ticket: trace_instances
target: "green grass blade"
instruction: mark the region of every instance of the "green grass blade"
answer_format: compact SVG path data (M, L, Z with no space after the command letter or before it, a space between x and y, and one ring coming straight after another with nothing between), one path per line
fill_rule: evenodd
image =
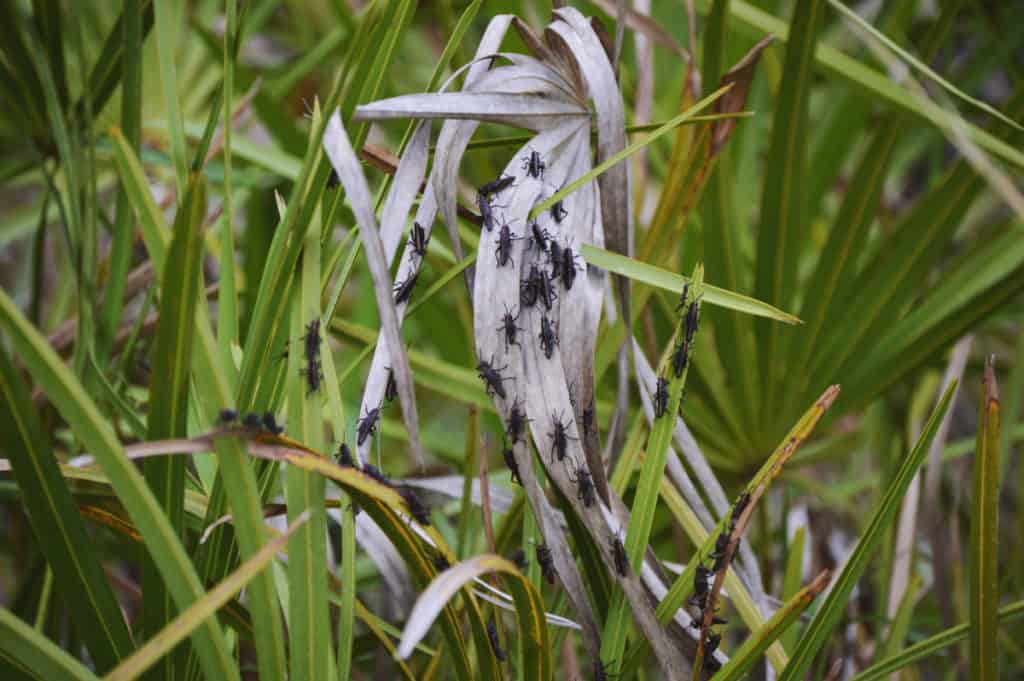
M112 345L121 320L126 279L131 260L131 253L135 230L135 216L123 184L118 190L115 221L110 255L110 272L101 314L98 354L102 365ZM143 0L126 0L119 26L123 21L123 48L125 57L121 62L122 67L121 80L121 128L128 146L137 154L140 148L142 105L142 28Z
M974 488L969 551L969 609L971 629L970 634L970 677L972 681L994 681L999 678L997 641L998 569L997 544L998 538L1000 410L999 395L995 377L993 357L986 363L983 394L979 411L977 442L973 472Z
M135 30L130 24L135 19L129 15L139 10L141 22L138 26L140 46L144 42L154 24L154 10L152 0L132 0L124 9L107 34L102 51L93 66L89 76L89 86L77 102L75 107L76 115L80 115L87 105L98 116L103 110L119 84L125 86L124 70L128 68L127 61L134 58L140 60L138 66L143 66L140 54L132 49L128 31Z
M229 500L235 522L233 527L244 557L254 555L265 541L260 492L254 471L240 444L230 439L218 441L216 451L223 487L215 487L208 508L207 525L224 515ZM152 200L138 161L117 130L111 132L118 166L140 220L142 234L159 280L163 277L170 231L161 213ZM274 585L268 573L258 576L247 591L253 616L261 677L272 681L285 678L284 640ZM213 422L221 408L232 405L235 399L227 373L234 367L223 367L217 360L217 348L205 307L199 306L197 310L196 337L193 377L204 400L203 412L209 423ZM222 560L215 567L222 571L228 563L226 556L221 555ZM210 543L223 534L216 533Z
M187 186L187 169L188 165L179 99L179 90L175 60L178 43L178 32L180 25L179 4L170 0L154 0L158 60L170 141L170 155L174 166L179 194L183 194Z
M205 621L212 617L267 566L285 546L288 539L309 517L301 513L280 536L264 545L257 553L239 566L232 574L183 612L130 657L105 677L103 681L130 681L137 678L164 656L168 654L193 631Z
M1020 168L1024 168L1024 154L1020 150L995 136L962 119L959 115L951 114L932 102L925 100L896 83L889 75L872 68L826 44L819 44L814 55L816 67L828 74L835 76L858 89L866 96L907 112L940 128L947 128L954 125L963 126L968 136L983 149ZM729 7L732 20L740 27L758 38L765 33L774 33L783 43L790 40L790 30L786 22L742 0L732 0ZM706 5L708 0L704 0L700 5ZM1010 116L1017 115L1011 111Z
M233 184L232 170L233 110L234 81L236 56L240 47L237 14L237 0L226 0L226 18L223 61L224 79L222 94L224 116L223 121L223 151L224 179L223 184L224 216L220 240L221 252L220 264L221 270L221 288L218 299L218 322L217 335L219 356L222 364L233 366L232 348L238 341L238 299L235 278L235 255Z
M912 622L912 617L922 581L919 575L913 574L898 606L895 614L888 628L886 639L878 654L877 659L885 659L897 653L906 637Z
M679 294L690 279L683 276L640 261L586 244L581 244L581 255L589 263L639 282ZM800 324L800 319L769 304L705 283L703 302L744 313L783 322L789 324Z
M850 681L877 681L888 678L891 674L933 655L944 648L948 647L968 638L971 628L970 624L961 624L930 637L904 649L895 655L872 665L854 676ZM1019 601L999 609L996 614L1000 625L1006 625L1024 619L1024 601Z
M98 669L102 672L113 667L133 650L132 638L113 591L107 581L76 504L64 481L48 441L42 437L43 430L28 390L4 349L0 349L0 441L8 459L38 545L53 572L58 592L68 605L72 619Z
M799 527L792 540L787 547L785 567L782 584L782 599L787 601L795 595L800 589L801 575L804 555L805 537L805 527ZM782 634L780 641L787 650L793 650L799 638L799 627L791 626Z
M669 417L657 419L652 426L646 450L646 460L641 471L634 502L630 510L630 520L624 544L629 561L634 571L639 571L648 544L659 499L659 490L676 421L672 416L678 413L689 368L685 367L680 376L674 376L667 354L665 359L657 369L659 376L667 377L669 397L665 414ZM604 660L622 659L628 632L632 622L628 603L621 589L617 589L614 593L602 636L601 655ZM700 302L705 290L703 284L703 266L698 264L690 280L689 300ZM672 343L682 342L686 312L685 308L676 323Z
M38 678L48 681L97 681L97 677L86 667L40 633L5 608L0 609L0 656L14 661Z
M323 477L289 466L285 471L286 478L285 491L290 521L308 511L311 520L293 536L289 543L288 581L289 589L290 679L327 679L331 645L331 634L328 615L326 543L325 482ZM320 319L320 240L318 230L310 229L304 242L300 285L293 290L289 337L292 341L288 358L288 434L316 451L323 451L323 422L320 389L311 392L302 372L319 371L306 357L301 347L309 324Z
M150 388L151 395L147 439L154 440L187 436L187 421L196 303L201 297L202 244L201 233L207 202L205 181L201 175L193 175L176 215L172 240L165 267ZM158 457L144 462L142 472L179 539L184 539L184 493L185 461L177 457ZM152 635L164 628L174 615L173 605L155 565L147 559L143 567L144 621L147 634ZM161 659L151 678L176 679L174 657Z
M24 318L4 291L0 293L0 325L29 372L44 391L86 449L100 464L143 538L179 608L185 608L203 595L203 589L189 557L159 505L141 475L127 458L111 427L78 381L64 365L45 339ZM238 679L238 672L222 631L216 622L210 622L193 632L193 640L205 672L211 678Z
M1007 124L1020 130L1024 130L1021 125L985 102L970 96L945 79L926 64L901 47L894 41L863 19L855 12L836 0L826 0L830 5L844 17L885 45L902 59L953 95Z
M892 520L913 477L923 462L939 424L947 411L956 384L953 380L943 395L924 428L913 449L904 459L862 535L842 572L837 578L828 596L804 632L792 654L790 662L780 675L780 681L795 681L803 679L818 652L824 648L834 628L846 610L850 593L863 573Z
M829 574L825 570L812 583L798 592L791 598L758 630L754 632L736 651L731 653L729 660L715 676L716 681L737 681L743 678L773 642L789 630L797 621L800 616L811 604L813 600L827 585Z
M1017 233L1011 231L989 241L951 265L942 280L904 317L879 338L875 350L860 359L847 374L854 403L863 404L930 358L939 350L950 345L976 324L1010 301L1024 288L1024 246Z
M158 207L150 191L149 185L137 155L132 146L119 129L113 128L108 132L114 145L114 156L122 184L129 199L137 214L140 229L150 255L158 269L162 267L166 259L166 244L170 230L163 213Z
M806 180L806 134L814 52L824 9L821 0L799 0L794 7L782 79L772 125L772 135L766 163L757 242L754 293L761 300L784 307L791 306L796 290L800 246L806 232L805 197L801 186ZM783 342L778 326L759 320L755 325L758 341L758 358L763 378L762 385L769 403L775 403L781 368L778 360ZM762 419L775 418L774 410L761 410Z

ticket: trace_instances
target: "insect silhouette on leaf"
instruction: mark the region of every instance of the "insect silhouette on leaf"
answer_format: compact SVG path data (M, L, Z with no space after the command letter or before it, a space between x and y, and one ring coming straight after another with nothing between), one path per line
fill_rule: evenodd
M688 301L688 295L690 286L689 282L685 283L681 293L680 299L675 309L677 311L681 310L687 307Z
M315 318L307 324L304 339L304 350L307 361L311 361L315 359L319 358L321 345L321 322L319 318Z
M568 434L568 428L571 423L565 424L558 415L552 413L552 418L553 430L548 433L549 437L552 441L551 459L553 464L557 456L557 461L563 461L567 456L568 441L579 439Z
M512 448L505 447L502 452L505 463L511 474L511 482L522 485L518 465L514 455Z
M674 352L672 361L673 369L676 378L680 378L688 363L689 353L689 343L684 340L679 344Z
M487 631L490 642L495 658L500 662L504 662L506 659L506 653L502 650L495 623L493 619L487 623Z
M381 405L372 409L368 409L365 415L358 420L357 429L357 445L362 446L367 439L375 435L377 426L380 416Z
M387 377L385 389L385 398L388 402L392 402L398 395L398 390L393 369L389 367Z
M394 291L394 301L396 305L408 302L410 299L418 278L420 272L416 271L409 274L406 279L395 284Z
M530 248L535 248L541 251L546 251L548 241L551 237L547 230L541 228L537 221L533 221L529 225L531 236L527 245Z
M523 307L531 307L536 304L540 296L539 285L540 274L536 265L531 265L529 273L525 279L520 283L520 302Z
M620 576L625 577L628 573L630 565L624 546L618 536L612 536L611 541L611 548L616 570Z
M591 507L596 501L596 490L590 473L584 464L578 464L575 475L570 474L570 478L573 483L577 485L577 498L583 503L585 507Z
M412 487L405 485L400 485L397 490L408 508L410 514L416 521L422 525L427 526L431 525L428 505L424 503Z
M410 235L410 243L414 253L421 258L425 257L430 236L426 234L425 228L417 222L414 222Z
M355 468L355 461L350 449L346 443L342 442L339 446L337 457L338 464L343 467Z
M541 321L541 330L539 337L542 349L547 359L551 359L555 348L558 346L558 336L553 322L545 314Z
M659 418L663 416L667 410L669 399L667 379L659 376L657 380L657 385L653 400L654 404L655 417Z
M520 345L516 339L516 332L524 330L516 326L519 316L518 311L514 316L506 304L505 306L505 312L503 316L501 325L499 327L499 331L503 336L506 351L507 353L510 345Z
M509 411L508 422L506 428L506 434L513 445L521 440L526 426L530 419L527 418L522 405L518 397L514 401Z
M507 223L501 226L495 249L495 256L498 268L504 266L510 263L514 266L514 262L512 258L511 253L513 242L519 238L510 228Z
M509 379L502 377L500 372L507 369L507 365L500 367L493 366L494 359L493 355L489 361L480 361L477 366L478 371L478 375L485 383L485 388L488 395L496 394L503 399L507 399L507 394L503 384L504 381Z
M482 194L487 195L501 192L510 185L514 184L515 180L514 176L505 176L503 175L481 186L478 191Z
M578 270L582 269L576 262L577 257L573 252L571 247L567 246L562 250L561 267L561 280L566 290L570 290L574 283Z
M267 431L275 435L279 435L284 432L284 427L277 424L276 420L273 413L268 411L263 414L262 423Z
M554 290L552 283L547 271L543 270L536 270L536 289L538 298L544 305L547 310L551 309L554 301L558 297Z
M556 223L560 224L568 214L568 212L564 207L562 200L558 200L551 206L550 213Z
M699 301L695 299L690 302L688 307L684 324L685 330L685 338L687 344L691 344L699 326Z
M555 571L551 551L545 544L539 544L536 548L536 555L538 563L541 568L544 577L548 583L553 585L555 582Z
M532 151L528 157L523 157L523 161L522 168L526 170L528 176L537 179L543 179L544 172L546 168L546 165L537 151Z
M393 487L392 482L377 468L368 462L363 464L362 472L380 484L389 487Z

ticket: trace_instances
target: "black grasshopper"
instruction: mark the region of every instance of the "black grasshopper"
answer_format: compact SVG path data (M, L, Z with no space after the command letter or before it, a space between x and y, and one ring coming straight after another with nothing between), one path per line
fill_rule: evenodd
M493 619L487 623L487 631L491 647L496 659L500 662L504 662L506 659L506 655L501 647L495 623Z
M355 461L350 449L346 443L342 442L339 446L337 457L338 464L343 467L355 467Z
M611 548L616 570L620 576L625 577L628 573L630 565L624 546L618 536L611 536Z
M410 243L414 253L421 258L425 258L428 243L430 238L425 229L418 222L414 222L410 235Z
M429 507L423 502L413 488L407 485L399 485L397 490L408 508L411 516L421 525L428 526L431 524Z
M536 248L541 251L547 250L547 245L548 241L551 237L547 230L541 228L538 222L532 221L529 225L531 235L527 246L531 248Z
M569 425L563 423L558 415L552 414L553 431L549 432L549 437L552 441L551 459L553 463L557 456L557 461L563 461L567 457L568 441L579 439L568 435L568 429Z
M502 452L505 463L511 474L511 482L522 485L518 465L511 448L505 447Z
M486 194L478 191L477 198L477 203L484 226L488 231L492 231L495 220L492 207Z
M393 369L389 368L388 369L387 379L385 389L385 398L388 402L392 402L398 395L398 390Z
M406 279L397 283L394 288L394 301L396 305L408 302L410 299L418 278L419 271L410 273Z
M570 290L574 283L578 270L582 269L576 262L577 256L573 253L572 248L568 246L563 249L561 261L561 280L566 290Z
M590 473L584 464L579 464L576 470L575 476L570 478L577 486L577 498L583 503L585 507L591 507L596 501L596 490Z
M687 344L691 344L698 329L699 323L699 307L698 300L694 300L689 303L684 324L685 330L685 337Z
M655 417L659 418L663 416L667 410L669 399L668 384L666 379L659 376L657 380L657 385L653 400L654 404Z
M389 487L393 487L392 483L381 471L368 462L363 464L362 472L369 477L373 479L380 484Z
M544 172L546 168L546 165L537 151L532 151L528 157L523 157L523 161L522 168L527 171L527 175L536 179L543 179Z
M510 228L508 224L503 224L500 229L498 238L496 242L495 255L497 266L501 267L510 263L514 264L511 254L513 242L519 238Z
M478 191L481 194L488 195L498 193L502 191L514 183L515 179L513 176L501 176L496 179L489 182L481 186Z
M487 395L496 394L503 399L507 399L507 394L502 381L509 380L501 376L500 372L506 369L507 365L500 367L494 367L493 364L494 359L492 355L490 362L486 361L480 361L477 366L478 371L478 375L485 383Z
M508 422L506 428L506 434L513 445L521 440L527 424L531 420L526 417L525 412L518 398L513 403L509 411Z
M558 279L561 273L562 259L562 254L563 248L555 238L552 238L549 243L548 258L551 268L551 279Z
M503 336L506 353L511 345L520 345L516 339L516 332L524 330L516 326L519 316L518 311L514 316L506 304L505 305L505 312L502 319L502 322L498 329Z
M551 359L555 348L558 346L558 336L553 322L544 314L541 321L541 331L539 337L541 347L547 359Z
M689 353L689 344L687 341L683 340L677 347L673 355L672 363L674 373L676 378L680 378L688 363Z
M359 419L357 426L357 445L362 446L366 440L375 434L380 416L381 404L376 407L367 411L366 415Z
M539 544L536 548L536 556L544 577L552 586L555 582L555 571L553 563L551 551L545 544Z
M529 273L525 279L520 283L520 298L521 306L530 307L534 306L537 302L540 295L539 288L539 281L540 275L536 265L531 265Z
M262 421L263 425L267 431L275 435L279 435L284 432L284 427L277 424L276 420L273 413L268 411L263 414Z
M547 271L541 270L536 270L536 287L538 299L542 302L547 310L551 309L553 301L557 299L557 295L554 290L552 283Z
M564 207L562 200L558 200L550 207L550 213L555 222L560 224L568 214L568 212Z

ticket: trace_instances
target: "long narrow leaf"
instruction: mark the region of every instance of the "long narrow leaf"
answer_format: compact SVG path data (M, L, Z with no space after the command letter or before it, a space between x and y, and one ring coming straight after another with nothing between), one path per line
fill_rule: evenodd
M185 608L203 595L202 585L188 556L159 505L140 474L126 457L110 425L103 417L82 386L64 365L45 340L23 317L5 292L0 292L0 325L29 371L88 450L97 458L122 502L144 538L178 607ZM210 622L193 632L193 639L206 674L212 678L238 679L238 672L221 629L216 622Z
M0 650L5 658L13 660L39 677L48 681L97 681L97 677L87 668L35 629L4 608L0 608Z
M993 681L999 678L996 615L998 600L997 542L998 538L1000 407L998 390L995 377L993 356L986 364L982 399L979 410L977 441L974 468L974 510L971 514L969 604L971 629L970 638L970 678L974 681Z
M68 604L72 620L79 631L98 670L104 671L111 668L133 649L132 639L116 598L105 576L96 552L48 443L42 436L43 431L28 390L4 348L0 348L0 441L7 456L38 544L53 572L58 593Z
M276 554L283 550L289 537L306 522L309 514L300 514L279 537L266 544L253 556L202 598L184 611L131 656L104 678L104 681L130 681L137 678L171 650L201 624L212 617L273 560Z
M193 175L176 216L172 241L166 264L157 329L155 356L150 387L151 398L147 432L148 440L187 436L187 418L196 309L196 302L200 297L200 275L202 267L201 229L206 210L206 185L202 175ZM145 462L143 469L146 480L180 540L184 539L184 502L185 470L184 461L175 457L164 457ZM173 617L173 605L155 564L147 560L143 568L143 583L145 624L148 635L161 630ZM152 678L175 679L174 658L162 661Z
M790 662L780 676L780 681L795 681L803 678L818 652L823 648L837 623L846 610L850 593L862 575L877 546L882 540L886 529L893 518L911 480L923 462L936 431L944 416L956 385L955 380L945 392L933 412L913 449L903 461L893 480L875 511L842 572L837 578L828 596L803 634L792 655Z

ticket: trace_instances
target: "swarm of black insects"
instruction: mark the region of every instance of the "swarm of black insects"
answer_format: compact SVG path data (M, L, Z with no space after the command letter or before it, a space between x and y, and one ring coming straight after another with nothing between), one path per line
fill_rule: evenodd
M249 430L262 430L277 436L284 432L284 427L277 422L273 413L268 411L261 414L254 412L250 412L241 417L236 409L225 408L220 411L218 423L223 426L240 425Z

